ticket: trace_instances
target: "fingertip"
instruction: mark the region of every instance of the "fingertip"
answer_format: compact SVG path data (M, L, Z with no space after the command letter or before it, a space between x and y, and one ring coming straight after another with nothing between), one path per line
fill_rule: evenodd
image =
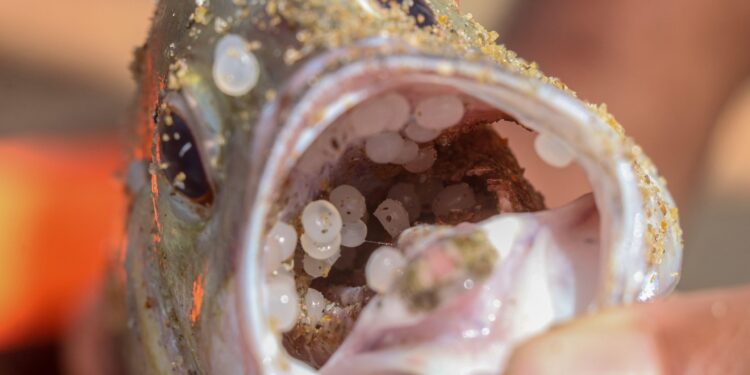
M505 375L590 374L662 374L657 345L653 338L633 325L628 317L621 314L612 314L588 319L555 330L547 334L531 340L519 347L510 359L505 371Z
M750 367L750 286L738 288L672 296L663 300L604 312L597 315L583 318L556 328L519 346L507 363L505 374L515 375L574 374L661 374L666 373L747 374Z

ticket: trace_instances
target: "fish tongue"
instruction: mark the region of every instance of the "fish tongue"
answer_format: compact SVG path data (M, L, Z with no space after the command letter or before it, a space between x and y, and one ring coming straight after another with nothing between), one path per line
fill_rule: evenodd
M558 322L568 319L585 310L591 302L598 277L599 249L599 216L592 195L587 195L560 209L536 213L499 215L471 227L464 227L445 237L429 239L418 252L411 249L412 258L399 285L387 294L375 297L365 309L347 339L321 371L325 374L344 374L356 372L390 373L468 374L501 371L509 354L518 343ZM455 257L473 253L456 248L456 244L474 246L482 241L472 243L455 239L478 234L498 253L489 275L477 275L478 268L471 268L471 262L457 262ZM405 292L409 271L415 264L419 264L421 282L430 285L440 285L428 304L416 297L418 293Z

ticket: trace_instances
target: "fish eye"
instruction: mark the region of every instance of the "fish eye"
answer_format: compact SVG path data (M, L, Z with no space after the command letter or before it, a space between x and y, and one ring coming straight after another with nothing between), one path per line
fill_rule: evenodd
M213 197L213 190L206 171L199 145L196 141L190 117L175 105L166 102L160 114L158 125L158 140L159 144L158 161L160 167L174 189L180 194L194 202L206 205L211 204Z
M408 12L410 16L414 17L418 26L420 27L433 26L436 22L433 11L425 1L426 0L412 0L411 4L409 7ZM390 7L394 3L400 6L404 0L378 0L382 7Z

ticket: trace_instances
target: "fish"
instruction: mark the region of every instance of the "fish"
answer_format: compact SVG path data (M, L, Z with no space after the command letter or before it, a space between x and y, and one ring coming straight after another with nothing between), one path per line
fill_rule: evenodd
M133 161L128 172L129 209L126 256L127 330L122 341L126 373L151 374L182 373L321 374L366 373L457 374L500 373L515 346L555 325L609 307L653 300L672 292L679 279L683 243L678 210L655 166L602 105L587 104L557 78L549 77L498 42L498 35L462 13L455 0L162 0L157 3L149 38L137 51L132 70L139 87L132 118ZM593 191L561 208L547 208L541 189L527 180L507 138L502 137L502 127L522 127L533 138L537 155L553 167L581 166Z

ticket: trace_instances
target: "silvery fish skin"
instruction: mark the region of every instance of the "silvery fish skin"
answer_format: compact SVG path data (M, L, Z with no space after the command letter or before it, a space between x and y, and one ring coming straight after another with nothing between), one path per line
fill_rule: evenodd
M159 1L148 41L138 52L134 68L140 87L136 115L140 142L134 157L150 161L149 183L133 191L126 262L130 328L128 369L130 373L314 373L315 369L287 355L264 304L263 238L282 208L278 207L279 195L304 152L335 120L362 101L395 86L428 84L448 87L497 108L530 129L557 137L571 149L591 181L594 196L574 204L559 216L597 212L595 232L601 241L590 300L582 306L570 289L554 291L574 310L524 321L506 315L506 323L519 328L506 336L491 334L484 353L457 335L449 348L433 346L428 337L409 348L366 349L361 343L385 329L403 327L407 321L426 329L425 316L402 315L368 306L360 319L383 324L356 328L322 373L370 372L461 373L500 371L506 356L515 344L553 324L602 307L648 300L671 292L679 279L682 245L676 207L655 168L604 107L582 102L558 80L544 76L538 69L495 42L498 36L460 13L453 0L404 1L387 7L377 0L201 0L195 1ZM259 81L246 93L235 97L216 85L213 68L218 40L229 34L241 36L258 62ZM552 299L556 296L514 292L514 281L502 280L492 296L513 299ZM524 270L516 280L544 271L526 259L504 263L495 270ZM165 161L172 152L199 160L190 170L175 170ZM545 214L513 214L522 229L544 227ZM163 141L177 133L162 129L180 129L182 147L189 138L192 150L170 149ZM490 233L498 222L491 220L477 227ZM449 367L443 362L445 351L456 354ZM387 301L397 298L392 293L375 297ZM459 319L466 314L445 314L445 319ZM429 253L416 251L411 260ZM491 286L497 274L485 280Z

